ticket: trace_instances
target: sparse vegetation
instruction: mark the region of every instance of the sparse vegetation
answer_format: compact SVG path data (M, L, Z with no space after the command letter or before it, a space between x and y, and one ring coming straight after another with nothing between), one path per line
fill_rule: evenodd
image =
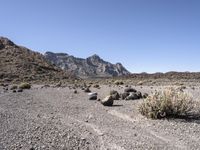
M12 85L10 89L10 90L14 90L18 88L18 86L16 85Z
M116 85L123 85L125 83L123 81L117 80L113 83Z
M192 97L185 93L173 88L170 88L160 92L157 91L151 95L146 98L139 108L140 113L148 118L157 119L173 117L186 117L191 115L194 110L195 106L195 102L192 99Z
M31 87L32 86L28 83L24 82L25 83L21 83L19 86L19 88L24 89L30 89Z
M144 83L144 81L140 81L136 84L139 85L143 85Z
M100 88L99 84L96 84L92 87L96 88Z

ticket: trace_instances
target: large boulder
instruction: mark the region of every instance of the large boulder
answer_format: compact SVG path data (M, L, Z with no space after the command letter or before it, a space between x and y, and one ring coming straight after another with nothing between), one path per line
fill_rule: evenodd
M139 99L143 98L142 95L143 94L139 91L135 92L138 98Z
M120 96L118 92L114 90L110 91L110 94L114 100L119 100Z
M103 104L105 106L112 106L114 102L114 100L112 96L113 95L110 95L108 96L102 100L101 99L101 104Z
M143 94L139 91L135 92L130 92L129 95L124 99L127 100L134 100L143 98L142 95Z
M138 94L133 92L129 94L130 95L126 97L125 100L134 100L139 99Z
M129 93L127 92L123 92L125 93L121 93L120 96L122 100L125 100L129 95Z
M126 89L125 87L124 92L129 92L127 93L132 92L136 92L138 91L130 87L127 88Z

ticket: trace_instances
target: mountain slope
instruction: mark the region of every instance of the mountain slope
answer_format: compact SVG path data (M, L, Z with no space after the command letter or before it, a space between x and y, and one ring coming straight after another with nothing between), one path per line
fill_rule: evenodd
M0 81L17 81L15 82L22 81L55 81L61 79L65 79L69 77L69 74L63 72L63 70L62 70L48 62L42 54L35 52L32 51L24 47L16 45L11 41L8 39L4 37L0 37Z
M90 77L104 77L119 76L126 75L130 74L120 63L114 64L107 62L102 59L97 55L96 54L92 56L85 59L79 58L63 53L58 53L46 52L45 54L45 58L57 66L63 69L64 70L72 71L78 76L85 77L89 76Z

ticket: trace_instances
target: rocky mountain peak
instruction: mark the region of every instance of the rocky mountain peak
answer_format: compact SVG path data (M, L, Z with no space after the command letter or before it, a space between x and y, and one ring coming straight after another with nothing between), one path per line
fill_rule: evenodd
M7 38L3 37L0 37L0 49L2 49L8 46L14 46L15 45L12 41Z
M97 61L98 62L102 60L99 55L95 54L91 56L86 59L93 61Z
M100 59L100 56L96 54L93 55L89 57L91 58L98 59Z
M124 66L122 64L118 62L118 63L115 64L118 66Z

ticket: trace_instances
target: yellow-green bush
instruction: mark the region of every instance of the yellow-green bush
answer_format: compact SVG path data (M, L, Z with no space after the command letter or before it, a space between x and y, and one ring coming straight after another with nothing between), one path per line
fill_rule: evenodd
M187 94L183 92L173 88L170 88L160 92L157 91L151 95L146 98L140 106L139 109L140 113L148 118L156 119L174 117L181 117L189 115L193 110L195 106L194 102L192 99L192 97Z
M114 82L114 84L119 85L123 85L125 83L123 81L117 80Z
M30 89L31 87L32 86L28 83L24 82L25 83L21 83L19 86L19 88L24 89Z

